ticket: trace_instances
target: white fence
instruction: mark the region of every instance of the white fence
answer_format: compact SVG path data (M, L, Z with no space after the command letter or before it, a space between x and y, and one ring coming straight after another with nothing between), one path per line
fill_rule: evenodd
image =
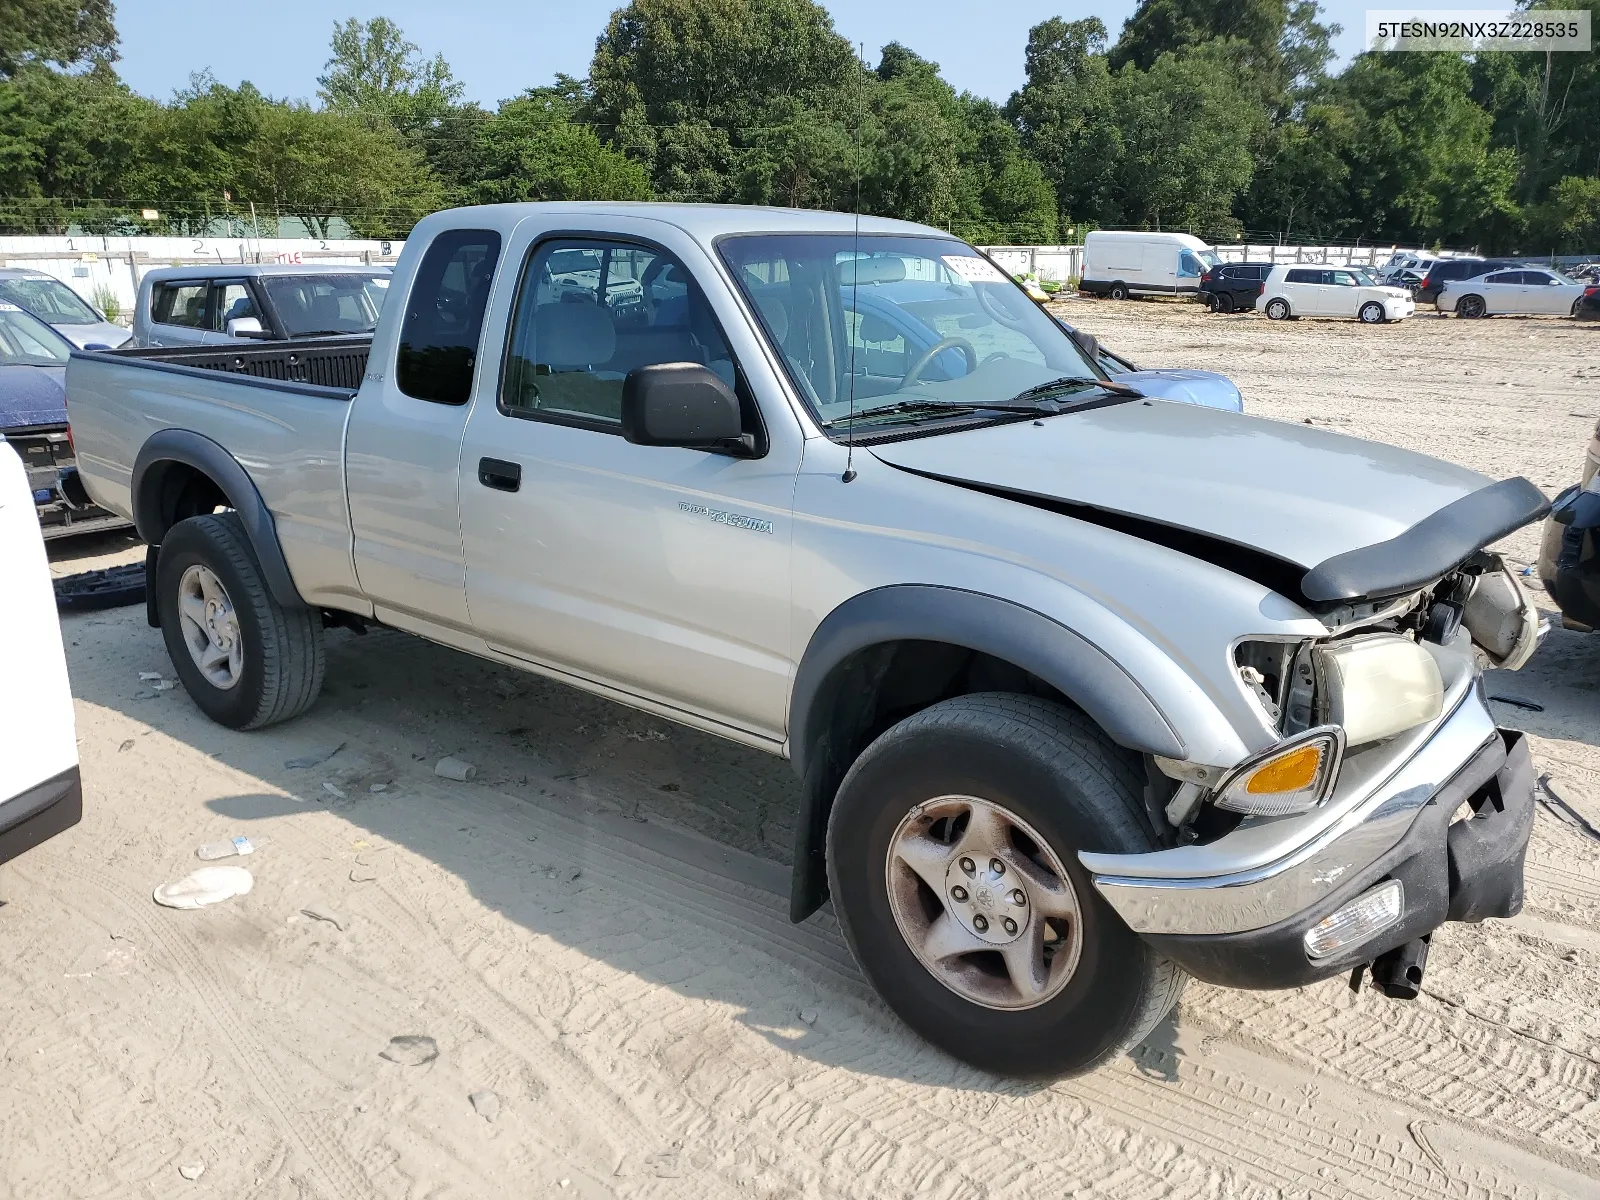
M124 324L129 319L143 273L160 266L243 263L326 263L330 265L394 264L405 240L287 239L75 236L71 237L0 237L0 267L31 269L59 278L92 303L108 295L115 297Z
M1345 266L1380 267L1396 252L1425 253L1411 248L1388 245L1366 247L1256 244L1214 245L1215 252L1224 262L1312 263ZM1082 276L1083 245L996 246L980 248L1006 270L1062 282ZM1426 251L1431 257L1449 257L1465 253L1456 251Z

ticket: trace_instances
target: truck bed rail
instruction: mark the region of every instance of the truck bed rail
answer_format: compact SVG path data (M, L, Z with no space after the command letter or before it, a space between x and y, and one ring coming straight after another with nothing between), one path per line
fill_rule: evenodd
M231 346L155 347L108 351L115 357L154 361L177 366L226 372L259 378L355 391L361 387L372 340L366 336L303 342L274 342L248 347Z

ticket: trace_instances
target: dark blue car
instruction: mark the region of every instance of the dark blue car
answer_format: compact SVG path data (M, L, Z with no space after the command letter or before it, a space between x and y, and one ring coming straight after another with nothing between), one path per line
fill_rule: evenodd
M0 302L0 434L22 460L46 538L124 526L129 523L92 505L81 495L76 503L63 489L63 473L75 472L75 461L67 420L63 377L73 346L50 326L10 303Z

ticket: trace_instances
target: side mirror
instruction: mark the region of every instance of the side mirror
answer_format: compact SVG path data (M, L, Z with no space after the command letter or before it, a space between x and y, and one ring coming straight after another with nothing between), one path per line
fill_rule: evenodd
M703 365L685 362L641 366L629 372L624 381L621 400L621 430L626 441L639 445L688 447L712 450L727 450L739 445L748 450L750 443L744 433L739 401L735 394L720 377Z
M97 342L92 342L86 344L81 348L86 351L107 351L113 348L109 344Z
M226 322L225 331L227 335L232 337L265 338L271 337L264 329L259 318L251 316L230 319Z

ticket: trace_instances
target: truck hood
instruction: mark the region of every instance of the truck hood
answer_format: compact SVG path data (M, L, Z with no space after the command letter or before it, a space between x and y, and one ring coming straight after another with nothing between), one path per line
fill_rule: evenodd
M1475 472L1416 453L1315 428L1183 403L1144 400L1111 404L1082 411L875 446L871 453L890 465L951 483L1050 507L1173 545L1173 537L1147 531L1178 530L1253 551L1287 568L1307 570L1346 554L1397 538L1442 509L1489 486L1491 481ZM1526 507L1542 507L1543 499L1530 484L1531 494L1517 492ZM1292 581L1303 571L1285 570Z
M61 367L45 367L20 364L0 365L0 430L5 430L48 425L64 425L67 421L64 382L65 369Z

